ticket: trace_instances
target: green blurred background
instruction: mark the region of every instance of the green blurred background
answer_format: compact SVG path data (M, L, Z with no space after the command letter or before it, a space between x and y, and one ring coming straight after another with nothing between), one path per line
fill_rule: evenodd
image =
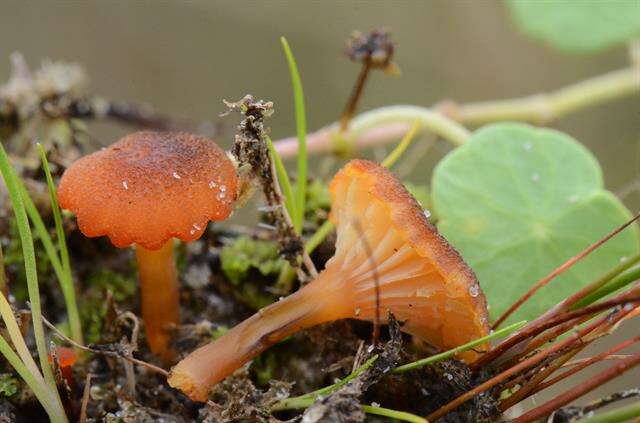
M297 58L305 89L310 130L337 120L359 69L342 56L344 40L356 28L364 31L384 25L392 30L397 46L395 60L402 70L402 78L387 77L378 71L372 75L360 111L390 104L431 105L446 98L462 102L507 98L552 90L573 82L629 65L627 50L622 46L597 55L583 56L561 54L518 33L511 24L505 4L495 1L446 0L375 2L347 1L188 1L99 1L24 1L2 0L0 22L0 82L9 77L9 55L16 50L24 54L31 67L37 67L43 58L77 62L84 66L90 78L89 92L113 99L149 104L170 116L200 120L215 120L224 109L221 99L235 100L247 93L275 101L276 113L270 122L274 139L293 134L294 126L289 75L277 37L286 35ZM603 167L607 187L615 192L627 191L623 199L633 212L640 206L640 194L625 188L639 175L640 95L575 113L552 124L579 139L596 155ZM407 179L427 184L432 166L450 147L440 142ZM127 130L113 125L93 124L92 129L102 143L109 143ZM639 379L637 371L610 385L610 389L630 386ZM220 141L228 147L232 136ZM537 396L538 402L552 393ZM627 334L635 332L627 325Z

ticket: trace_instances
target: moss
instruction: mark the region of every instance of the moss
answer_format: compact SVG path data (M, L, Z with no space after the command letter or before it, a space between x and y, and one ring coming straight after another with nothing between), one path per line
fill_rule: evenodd
M307 192L306 209L305 213L310 219L317 215L318 211L329 211L331 204L331 199L328 187L328 185L319 179L315 179L310 182L307 187Z
M0 374L0 395L7 397L10 397L16 393L18 389L18 382L12 375L7 373L2 373L4 374Z
M221 267L225 275L231 283L238 286L248 279L252 271L257 271L261 275L266 277L278 275L285 262L279 255L278 250L278 245L273 241L256 240L246 236L242 236L237 238L234 242L222 248L220 252Z
M136 291L137 284L135 280L114 272L106 268L101 268L87 280L88 286L90 287L84 295L80 303L80 316L85 333L87 343L96 343L100 341L102 337L103 324L107 311L107 306L106 302L107 292L110 292L115 302L122 302L132 297Z

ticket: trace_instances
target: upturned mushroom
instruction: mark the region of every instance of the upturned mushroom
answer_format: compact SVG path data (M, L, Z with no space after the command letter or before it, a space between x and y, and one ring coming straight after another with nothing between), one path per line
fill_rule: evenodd
M355 160L346 165L334 178L330 186L332 201L331 219L336 224L337 238L335 255L327 263L324 271L316 279L293 294L263 309L228 332L222 337L196 350L172 368L168 380L170 385L181 390L194 400L205 402L211 387L270 346L299 330L343 318L351 318L374 321L378 304L383 319L391 312L403 323L402 329L441 349L448 349L484 336L488 333L486 301L475 275L453 248L428 221L423 211L415 200L389 171L370 161ZM477 355L473 350L460 355L465 361L473 361Z
M152 351L166 361L174 354L168 346L169 336L165 329L171 324L178 324L180 319L178 283L172 238L177 238L185 242L194 241L202 235L209 221L225 220L232 213L238 183L235 165L214 142L203 137L184 133L137 132L123 138L109 147L80 159L66 170L59 184L58 193L61 206L76 214L78 226L84 235L90 237L107 236L116 247L123 248L134 245L139 272L142 314L146 329L147 341Z

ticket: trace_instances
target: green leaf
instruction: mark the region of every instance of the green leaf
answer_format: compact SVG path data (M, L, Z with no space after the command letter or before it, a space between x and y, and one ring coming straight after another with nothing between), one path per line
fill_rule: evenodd
M609 0L605 1L591 0L508 0L508 5L512 16L517 26L524 34L547 43L559 50L568 52L581 53L597 52L640 36L640 3L636 0Z
M432 188L432 200L440 231L458 250L475 271L488 298L492 316L498 316L540 278L630 218L630 213L612 194L604 189L601 168L589 151L569 136L549 129L537 129L526 124L493 124L477 131L467 144L453 151L439 163L434 172ZM510 320L532 319L556 303L619 263L622 258L639 252L638 227L633 225L536 293Z

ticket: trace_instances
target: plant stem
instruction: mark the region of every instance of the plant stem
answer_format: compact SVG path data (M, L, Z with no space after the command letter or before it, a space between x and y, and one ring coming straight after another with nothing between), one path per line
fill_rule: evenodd
M287 41L283 36L280 40L288 63L294 95L294 105L298 144L297 178L296 189L295 193L296 197L295 201L297 214L292 216L295 230L300 234L302 229L302 225L304 218L305 210L307 178L307 149L306 134L307 130L305 109L303 88L300 76L295 59Z
M13 350L4 338L0 336L0 352L30 388L42 406L53 423L64 423L68 422L65 414L61 406L56 406L56 402L52 397L52 392L45 382L39 376L41 375L32 373Z
M305 250L307 254L311 254L323 241L334 228L333 224L330 220L326 220L307 241L305 245Z
M280 156L273 146L273 142L269 136L264 136L270 153L273 159L279 183L282 189L284 198L285 205L292 219L298 215L296 199L295 198L290 179L285 167ZM300 233L296 229L296 232ZM295 223L294 228L295 230Z
M311 405L318 397L331 394L339 389L357 377L374 364L378 357L377 353L346 377L331 385L324 387L312 392L296 397L284 399L278 402L272 406L271 410L274 411L305 408Z
M362 405L362 408L366 413L371 414L388 417L394 419L408 422L417 423L429 423L426 419L407 412L404 412L386 408L376 406Z
M467 125L479 125L491 122L513 120L541 123L548 122L577 111L621 98L628 95L640 92L640 76L636 67L629 67L585 80L546 94L537 94L522 98L481 102L449 107L435 107L434 112L438 109L459 123ZM357 147L363 147L389 143L395 141L408 131L410 124L406 121L411 119L401 119L397 121L386 122L382 125L352 138ZM338 124L332 124L308 135L308 152L313 153L329 152L333 148L332 138L338 129ZM297 141L293 138L286 138L275 142L275 146L283 158L294 157L297 151ZM382 109L377 109L360 115L362 116Z
M33 375L37 377L40 382L45 383L36 364L33 359L18 325L10 305L7 300L4 294L0 293L0 314L5 324L6 328L15 350L23 363Z
M6 281L6 275L5 271L4 260L3 251L1 243L0 244L0 292L6 293L7 288Z
M35 254L32 235L24 205L23 197L21 193L19 180L10 163L4 147L0 144L0 171L4 179L13 208L21 240L27 285L32 315L32 323L40 364L44 378L50 389L55 391L55 401L62 407L53 373L48 361L48 351L46 343L45 334L41 318L41 307L38 282Z
M398 373L423 367L448 358L494 339L497 339L523 327L528 322L524 321L520 321L492 333L491 334L455 348L420 360L397 367L393 371L394 373Z
M576 423L617 423L626 421L634 418L640 416L640 400L633 403L592 417L578 420Z
M640 265L631 268L619 274L601 287L574 304L572 309L575 309L587 306L600 299L639 279L640 279Z
M572 112L580 110L590 106L606 102L640 90L640 76L637 69L629 68L611 72L570 85L552 93L546 94L535 94L525 98L470 104L460 107L459 112L460 120L471 125L476 125L487 122L511 120L516 121L530 121L538 123L543 123L555 120Z
M64 278L59 280L62 290L66 305L72 339L79 343L83 343L83 337L77 303L75 290L65 235L62 223L62 219L55 186L50 170L45 150L41 144L37 142L37 147L39 151L48 186L52 211L54 219L62 267Z
M470 132L458 123L440 113L424 107L408 105L393 105L360 114L352 120L351 127L348 136L354 139L360 138L363 134L372 129L388 123L408 123L412 124L417 121L425 128L440 136L446 140L457 146L464 144L470 136Z
M382 162L382 166L390 168L397 162L407 149L411 143L414 139L417 132L420 128L420 121L416 120L409 130L405 135L400 142Z

